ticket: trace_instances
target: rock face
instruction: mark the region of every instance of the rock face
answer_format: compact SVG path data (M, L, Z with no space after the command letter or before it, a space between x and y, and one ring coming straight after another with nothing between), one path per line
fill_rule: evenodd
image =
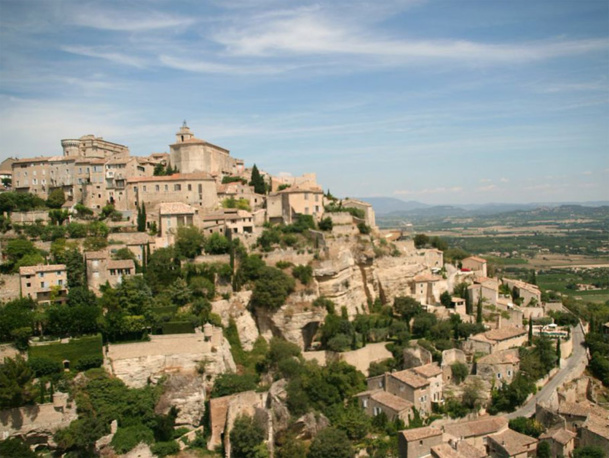
M330 425L330 421L322 414L315 414L310 412L299 418L293 425L291 429L296 435L298 439L308 440L312 439L323 429Z
M290 414L286 404L287 398L286 385L287 387L287 381L283 379L272 384L269 390L266 407L270 411L273 427L274 434L280 431L287 429L290 419Z
M207 341L202 333L151 336L151 341L124 344L110 345L105 356L104 364L108 371L118 377L129 386L138 388L145 386L148 380L155 381L165 374L172 373L184 373L191 374L196 373L200 365L204 366L205 375L212 379L223 372L234 372L236 367L230 351L230 346L227 340L223 337L221 328L214 328L212 337Z
M171 374L164 384L164 392L159 401L155 410L157 414L167 414L172 406L175 406L179 411L176 421L176 426L187 426L195 428L199 425L204 413L205 397L206 385L204 377L197 374Z
M411 287L414 277L419 274L426 271L425 266L412 260L408 263L404 257L382 257L374 260L373 270L374 282L374 288L377 295L386 303L392 303L396 296L405 296L411 294Z
M228 326L231 316L235 321L242 346L246 351L250 351L253 347L254 343L259 336L258 328L255 321L247 308L251 298L252 291L243 291L234 294L229 300L223 300L212 302L212 312L218 314L222 319L223 326Z
M318 328L323 322L328 312L323 308L315 307L311 303L318 297L314 295L308 295L303 292L293 294L288 297L286 304L277 311L273 312L260 308L256 309L256 317L258 326L261 334L268 340L274 336L278 336L298 345L303 349L308 348Z
M366 288L362 272L360 268L356 263L355 258L351 250L347 248L339 249L336 256L332 256L330 260L323 261L315 268L313 273L318 286L319 295L327 298L331 300L336 304L337 312L340 313L341 307L345 307L350 318L360 313L365 313L367 310L368 297L366 293Z

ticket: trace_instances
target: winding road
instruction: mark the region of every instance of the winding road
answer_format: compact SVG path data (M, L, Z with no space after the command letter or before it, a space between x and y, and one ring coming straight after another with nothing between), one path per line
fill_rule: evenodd
M573 341L573 351L566 364L551 380L526 403L514 412L504 415L509 419L513 419L520 416L529 417L535 413L535 406L537 402L543 402L548 400L556 388L562 384L566 378L582 364L587 363L587 353L584 344L584 334L581 326L579 325L572 328L571 334Z

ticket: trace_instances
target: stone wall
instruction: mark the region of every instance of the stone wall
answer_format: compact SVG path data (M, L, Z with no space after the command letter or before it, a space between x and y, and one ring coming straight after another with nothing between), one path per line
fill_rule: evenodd
M0 274L0 302L7 302L16 299L20 297L20 280L18 274L14 274L10 275Z
M315 351L303 352L303 356L307 361L317 360L318 364L323 366L332 361L343 361L353 366L367 376L370 364L374 362L378 362L392 357L392 354L386 348L387 342L380 342L366 345L366 346L357 350L337 353L329 351Z
M314 253L304 252L300 252L300 253L296 250L290 248L286 249L277 249L270 253L262 255L266 263L271 266L275 266L279 261L290 262L296 265L308 265L314 258Z

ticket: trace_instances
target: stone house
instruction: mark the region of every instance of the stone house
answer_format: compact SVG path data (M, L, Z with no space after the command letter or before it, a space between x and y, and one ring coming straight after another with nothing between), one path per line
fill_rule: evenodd
M251 186L245 185L240 182L234 182L230 183L217 185L217 191L219 202L232 198L236 200L245 199L249 202L250 209L263 208L266 199L264 195L256 194Z
M487 261L481 257L472 256L462 260L462 268L467 269L473 272L478 275L485 277L487 276Z
M442 358L441 365L443 380L444 383L450 383L452 379L452 365L458 363L467 365L467 359L465 354L461 349L452 349L444 350L442 353Z
M100 287L107 284L114 288L122 282L123 277L135 274L135 264L133 260L114 260L109 257L108 253L104 252L85 252L85 260L87 276L87 284L95 294L100 294Z
M115 253L121 248L127 248L132 252L139 263L142 264L144 260L148 246L154 242L154 238L143 232L122 232L109 234L110 245L108 246L111 255Z
M429 391L432 404L433 403L439 403L443 401L443 371L437 363L431 363L425 365L412 368L411 371L415 373L419 376L429 381Z
M561 403L558 409L558 413L565 421L565 427L569 430L575 432L587 421L590 414L589 409L583 405L578 403L564 402L566 403Z
M506 327L505 328L495 329L471 336L467 340L464 345L464 351L471 353L478 353L491 354L500 351L522 346L528 340L528 332L525 328Z
M410 368L405 370L391 373L387 372L385 374L367 379L367 383L369 390L383 390L401 398L411 402L414 408L423 416L429 415L431 411L430 381L427 379L418 375Z
M445 425L443 430L447 438L457 440L464 440L474 447L485 450L487 446L488 438L491 434L495 434L503 432L508 429L508 421L505 417L499 416L487 416L481 417L474 420L467 420Z
M306 173L300 176L272 176L270 179L271 191L277 192L281 186L296 187L318 187L316 175L315 173Z
M540 435L540 442L547 442L550 446L551 456L560 456L567 457L572 455L575 444L576 433L575 433L564 428L553 429Z
M518 349L509 349L487 355L476 361L476 374L482 378L490 382L495 381L499 387L501 382L506 383L510 383L518 370L520 361L518 354Z
M398 418L408 425L410 420L413 416L413 403L404 399L382 390L378 389L364 392L357 394L360 405L369 416L377 416L382 412L386 415L388 420L393 421Z
M105 176L104 174L106 201L116 206L115 208L122 211L135 209L134 203L130 201L126 188L128 179L134 179L140 177L149 177L153 175L154 171L154 163L145 158L137 157L129 157L115 158L105 162Z
M254 232L255 228L254 216L251 213L244 210L232 209L222 209L222 210L204 214L202 218L202 227L205 234L219 233L224 235L235 234L250 234Z
M433 305L437 303L441 294L441 284L442 277L435 275L426 273L417 275L413 278L411 289L411 295L419 302L424 305Z
M169 176L155 176L128 178L126 186L128 209L135 210L138 205L145 204L147 211L155 210L162 202L180 202L190 205L196 205L206 209L214 209L218 203L215 181L211 175L203 172L190 174L176 174Z
M592 414L591 414L586 422L581 427L579 433L580 437L579 446L596 446L606 451L609 450L609 415L602 417Z
M19 271L21 294L24 297L30 297L40 304L65 303L67 299L67 295L68 291L66 266L63 264L55 265L41 265L20 267Z
M364 223L372 228L376 228L375 213L372 205L367 202L355 199L347 198L341 201L343 207L350 208L355 208L364 211Z
M286 224L291 224L296 221L298 215L312 215L317 222L323 217L324 211L324 194L322 189L316 186L309 186L305 187L299 186L293 186L270 194L267 198L267 217L269 222L283 222Z
M483 458L487 457L487 452L472 446L464 440L451 440L446 443L432 447L431 450L431 456L434 458Z
M398 452L400 458L420 458L430 456L432 447L442 444L442 431L432 426L417 428L414 429L401 431L398 435Z
M496 280L485 277L475 277L473 282L476 282L468 287L468 297L470 301L474 306L474 309L481 297L483 302L487 304L496 305L499 297L498 292L498 283Z
M197 216L198 212L194 207L180 202L164 202L158 205L158 229L160 237L176 234L179 227L184 226L200 226Z
M503 278L502 282L509 287L511 291L515 292L520 299L522 299L522 305L526 307L530 304L532 305L541 304L541 293L538 286L534 285L518 280ZM533 301L533 304L530 302Z
M510 429L508 429L502 432L492 435L488 437L488 453L491 458L534 458L536 455L538 440L532 437L522 434Z

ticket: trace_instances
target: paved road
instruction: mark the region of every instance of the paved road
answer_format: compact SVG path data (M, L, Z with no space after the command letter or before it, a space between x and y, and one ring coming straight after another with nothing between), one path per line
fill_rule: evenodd
M540 401L546 401L552 394L555 389L562 384L566 377L576 369L583 360L587 360L587 355L586 350L583 344L584 340L584 335L579 325L572 328L571 334L573 341L573 353L567 361L567 364L539 391L525 404L515 411L506 415L509 420L520 416L529 417L533 415L535 411L535 404Z

